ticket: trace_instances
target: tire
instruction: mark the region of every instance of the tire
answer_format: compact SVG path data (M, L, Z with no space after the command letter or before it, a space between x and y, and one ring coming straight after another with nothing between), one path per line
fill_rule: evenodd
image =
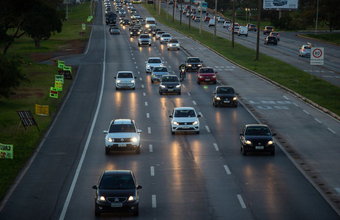
M178 92L178 95L181 95L181 92Z
M197 81L197 84L200 84L200 81Z
M154 82L151 78L151 82L153 85Z
M131 88L134 90L135 90L135 87Z
M199 134L200 132L201 131L196 131L196 134Z
M108 155L110 154L110 149L105 147L105 154Z
M161 95L164 93L160 92L158 93Z
M149 44L149 47L151 47L151 44Z

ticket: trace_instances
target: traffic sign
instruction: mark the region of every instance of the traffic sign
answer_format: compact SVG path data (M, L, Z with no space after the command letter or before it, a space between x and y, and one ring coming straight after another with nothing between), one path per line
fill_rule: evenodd
M324 65L324 48L322 47L312 47L311 49L310 64L313 65Z
M232 26L229 26L228 29L229 32L233 31L232 30Z

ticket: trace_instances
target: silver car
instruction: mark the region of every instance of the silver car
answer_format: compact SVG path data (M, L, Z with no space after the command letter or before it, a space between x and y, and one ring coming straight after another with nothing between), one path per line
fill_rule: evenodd
M169 75L169 71L168 71L167 67L160 66L158 67L154 67L151 74L151 83L157 82L161 82L160 81L163 75Z
M160 38L160 42L161 44L166 43L172 38L170 34L168 33L163 33Z
M146 45L151 46L151 39L149 35L150 34L141 34L138 39L138 46L140 47L142 45Z
M169 117L171 119L170 126L171 133L174 134L179 131L195 132L195 133L199 134L200 130L200 123L198 118L202 116L201 115L196 113L195 109L192 107L176 107L178 108L174 108L174 109Z
M153 68L158 66L162 66L163 64L163 63L160 57L150 57L149 56L148 61L145 62L146 66L146 73L151 73Z
M167 43L167 50L173 49L180 50L180 42L176 39L170 39Z
M119 71L116 76L117 77L113 77L116 79L116 90L123 89L135 89L135 81L136 77L134 75L132 71Z
M166 32L162 31L157 31L155 37L156 35L156 40L159 40L162 34Z
M299 56L304 57L310 57L311 53L311 45L302 45L300 49L299 50Z

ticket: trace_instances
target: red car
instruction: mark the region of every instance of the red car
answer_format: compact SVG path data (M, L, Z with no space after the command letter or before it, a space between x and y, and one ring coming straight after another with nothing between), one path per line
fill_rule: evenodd
M209 22L210 18L209 16L205 16L204 22Z
M217 71L214 71L214 69L210 67L202 67L198 70L197 75L197 83L199 84L203 82L206 82L216 84L216 75Z

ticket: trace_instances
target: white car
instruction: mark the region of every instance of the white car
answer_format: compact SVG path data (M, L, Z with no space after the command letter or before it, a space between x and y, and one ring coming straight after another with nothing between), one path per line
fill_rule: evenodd
M192 107L177 107L175 108L174 108L169 118L171 118L171 124L170 122L171 130L172 134L175 134L175 132L182 131L195 132L199 135L200 129L200 123L198 118L202 116L201 115L196 113L195 109Z
M163 62L160 57L150 57L149 56L148 61L145 62L146 66L146 73L151 73L153 68L157 66L163 66Z
M180 42L176 39L170 39L167 43L167 50L169 50L173 49L180 50Z
M103 132L106 136L105 137L105 154L109 154L111 150L115 150L119 151L124 150L134 150L138 155L140 152L141 145L140 140L140 136L141 130L137 129L135 121L131 119L115 119L110 122L110 124L108 130L104 130Z
M215 26L215 19L210 19L209 22L208 27L213 26Z
M231 22L229 21L225 21L223 25L223 28L227 28L231 26Z
M226 20L222 17L221 16L218 20L219 23L224 23L225 21Z
M163 33L160 38L160 42L161 44L166 43L172 38L170 34L168 33Z
M116 81L116 90L123 89L127 89L127 88L131 89L135 89L135 81L136 77L134 75L132 71L119 71L115 77L114 77Z
M141 34L138 39L138 45L139 47L143 45L146 45L151 46L151 36L150 38L149 34Z

